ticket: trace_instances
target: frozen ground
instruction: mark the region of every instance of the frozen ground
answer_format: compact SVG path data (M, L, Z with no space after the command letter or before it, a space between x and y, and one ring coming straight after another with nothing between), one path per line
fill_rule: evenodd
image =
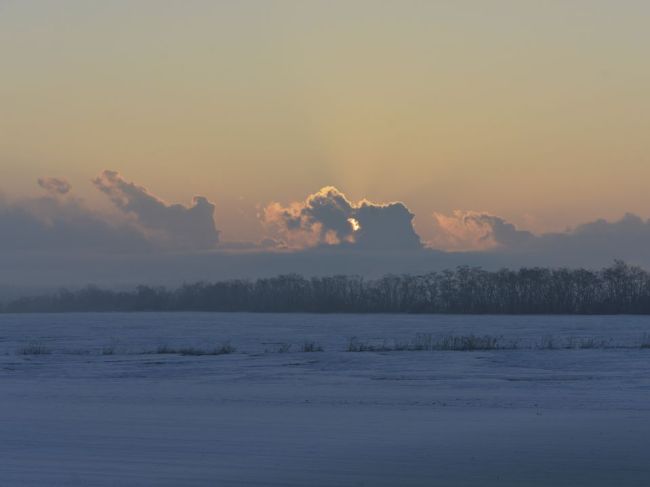
M477 317L369 315L147 314L0 315L0 486L12 486L500 486L650 486L650 349L640 349L643 335L650 332L650 317ZM390 343L412 339L418 333L442 335L490 334L519 344L516 350L346 352L350 336L366 343ZM572 337L606 344L607 348L537 350L549 334L560 347ZM150 353L170 349L208 350L228 341L238 350L232 354L203 356ZM308 353L299 351L305 341L317 342L325 351Z

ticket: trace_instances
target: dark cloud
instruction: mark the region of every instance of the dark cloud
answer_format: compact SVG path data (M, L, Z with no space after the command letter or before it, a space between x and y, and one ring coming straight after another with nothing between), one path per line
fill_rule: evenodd
M215 228L214 217L215 206L204 197L196 195L190 207L179 204L168 204L149 192L146 188L127 181L114 171L105 170L93 182L97 188L107 195L117 208L126 214L135 217L138 223L154 235L154 237L174 248L183 248L193 250L214 248L219 240L219 231Z
M414 216L403 203L398 202L379 204L364 200L357 203L352 202L336 188L328 186L309 196L302 202L295 202L286 207L276 203L271 203L264 208L261 219L273 237L285 242L289 247L300 249L324 245L373 249L413 250L421 248L420 240L413 228L412 221Z
M71 185L64 179L57 178L51 177L43 177L37 179L38 185L52 194L56 194L63 195L69 193L71 189Z
M586 254L597 258L601 256L637 260L648 254L650 247L650 220L644 220L639 216L628 213L618 220L614 221L608 221L600 219L580 225L561 233L546 233L532 239L524 249L542 251L549 254L572 255ZM510 247L514 250L518 248Z
M320 240L329 243L337 243L353 240L354 226L351 220L354 216L354 205L339 191L333 187L325 187L316 193L309 196L306 200L300 212L304 228L318 228ZM329 234L334 236L328 241ZM289 224L290 228L295 228L295 223L293 227Z
M28 251L33 250L53 253L62 252L81 252L136 253L151 249L152 245L138 228L126 222L111 222L99 214L85 207L81 201L73 198L63 199L51 196L10 202L0 199L0 229L3 238L0 239L0 250Z
M373 249L417 250L422 247L420 238L415 231L412 223L414 216L405 205L399 202L384 204L375 204L364 200L356 209L354 217L360 226L356 233L356 243L359 247Z

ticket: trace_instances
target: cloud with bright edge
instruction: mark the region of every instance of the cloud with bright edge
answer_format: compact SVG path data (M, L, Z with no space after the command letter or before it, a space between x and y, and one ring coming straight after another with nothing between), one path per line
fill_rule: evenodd
M273 202L264 207L260 214L260 218L269 236L283 243L287 248L298 249L323 246L382 250L416 250L422 247L420 238L415 231L412 223L414 216L402 202L376 203L366 200L352 202L334 186L327 186L308 196L304 201L293 202L286 206Z

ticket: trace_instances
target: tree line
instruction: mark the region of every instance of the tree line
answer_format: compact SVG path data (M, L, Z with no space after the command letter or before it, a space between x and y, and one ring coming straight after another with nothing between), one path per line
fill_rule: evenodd
M116 291L90 286L75 291L61 290L55 294L20 298L7 303L1 309L5 312L163 311L282 312L354 313L438 313L461 314L650 314L650 272L617 260L613 265L597 270L539 267L490 271L477 267L462 266L455 269L416 275L389 275L376 279L345 275L307 278L294 274L251 280L238 279L211 283L203 282L183 285L175 289L141 285L131 291Z

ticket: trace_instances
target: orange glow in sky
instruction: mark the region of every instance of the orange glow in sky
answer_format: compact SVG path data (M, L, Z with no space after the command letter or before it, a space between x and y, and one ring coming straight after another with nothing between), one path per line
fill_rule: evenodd
M143 184L167 201L190 201L194 194L204 195L216 204L216 218L226 240L259 239L264 232L257 213L272 200L287 204L330 184L337 187L353 200L404 201L415 214L415 228L424 239L433 238L433 214L450 215L456 210L490 212L533 231L548 231L600 217L617 218L627 211L650 215L650 115L650 65L648 59L650 3L639 1L528 2L499 0L490 2L264 1L255 2L85 1L36 2L27 1L0 3L0 161L3 194L14 197L34 194L37 177L67 177L77 194L98 205L107 204L88 181L105 169L114 169Z

